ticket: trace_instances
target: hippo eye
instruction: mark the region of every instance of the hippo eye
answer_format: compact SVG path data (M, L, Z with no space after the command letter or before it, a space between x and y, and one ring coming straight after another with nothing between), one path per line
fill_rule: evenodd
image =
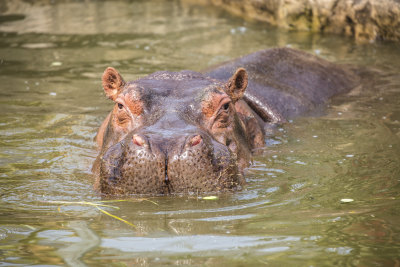
M229 108L229 103L227 103L223 105L223 109L226 110L230 109Z
M120 103L118 103L118 107L119 109L123 109L123 105Z

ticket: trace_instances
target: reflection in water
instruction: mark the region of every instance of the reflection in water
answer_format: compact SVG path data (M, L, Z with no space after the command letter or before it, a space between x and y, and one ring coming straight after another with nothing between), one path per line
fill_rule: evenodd
M283 246L289 242L299 241L299 238L293 237L275 237L271 239L263 237L235 236L230 237L228 236L201 235L202 236L180 236L153 238L143 237L136 238L128 237L122 237L111 239L104 238L102 242L102 247L118 249L118 251L136 253L142 255L164 253L162 254L187 253L192 253L201 254L205 252L210 255L216 254L217 255L222 251L230 251L230 254L234 254L240 251L246 250L246 248L256 246L261 251L277 252L288 249L290 248Z
M61 256L66 264L70 266L87 266L79 260L84 256L84 254L90 251L96 247L100 244L100 238L90 229L88 227L87 223L80 221L73 221L69 223L68 227L74 230L79 237L80 238L79 242L75 242L68 247L64 247L58 250L59 255ZM63 240L63 243L69 241Z
M279 32L272 28L234 18L222 11L189 1L55 1L0 1L0 113L0 262L4 265L133 265L279 265L305 266L344 265L394 265L399 261L400 237L398 200L400 169L399 50L398 44L385 43L356 46L348 39L332 35L315 35L305 32ZM64 206L59 210L48 201L95 201L101 199L93 192L90 168L96 154L93 138L111 105L103 95L100 82L101 74L108 65L118 68L130 80L159 70L204 69L214 64L273 46L289 46L305 50L333 61L361 66L364 85L348 95L333 99L323 116L300 118L282 126L267 141L268 146L255 157L253 166L246 173L247 187L244 191L221 195L214 201L195 196L152 197L156 204L147 201L111 203L120 210L109 210L113 214L135 224L136 229L86 206ZM340 203L343 198L355 199L350 203Z

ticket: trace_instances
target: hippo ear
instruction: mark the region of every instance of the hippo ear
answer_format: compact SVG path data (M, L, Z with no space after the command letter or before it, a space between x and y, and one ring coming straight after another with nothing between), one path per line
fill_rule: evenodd
M235 73L229 80L227 84L226 92L231 98L234 103L238 100L242 98L246 89L248 82L248 75L245 69L243 68L238 68Z
M102 76L102 85L106 94L109 99L115 100L121 91L123 87L125 84L125 82L122 77L118 72L118 71L111 67L108 67L104 72Z

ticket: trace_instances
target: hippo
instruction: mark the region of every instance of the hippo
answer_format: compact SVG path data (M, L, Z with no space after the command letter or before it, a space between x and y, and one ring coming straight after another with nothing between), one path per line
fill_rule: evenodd
M107 97L114 102L113 108L101 125L95 139L99 148L99 154L93 165L93 171L95 178L95 189L105 195L133 195L200 194L240 190L245 184L243 170L249 166L253 152L265 145L266 134L275 125L281 124L300 115L307 115L320 108L333 96L348 92L360 83L356 73L348 67L335 64L308 53L288 48L273 48L254 53L207 70L201 73L187 70L178 72L160 71L127 83L116 69L109 67L102 74L102 86Z

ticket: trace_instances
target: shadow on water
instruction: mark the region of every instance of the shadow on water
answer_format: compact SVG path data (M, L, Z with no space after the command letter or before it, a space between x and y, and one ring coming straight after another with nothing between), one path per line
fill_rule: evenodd
M306 32L287 32L235 18L220 10L190 1L18 1L0 2L0 107L0 261L2 265L62 265L77 266L128 265L218 265L247 266L272 265L312 266L349 265L362 266L383 265L394 266L400 262L399 158L400 116L400 46L394 43L381 43L357 45L351 40L334 35L319 35ZM332 100L322 116L296 119L278 129L247 171L247 185L245 190L208 200L198 196L179 196L153 197L151 201L117 202L111 204L119 209L104 207L106 211L136 225L131 226L102 213L91 205L62 205L50 203L56 201L101 201L93 190L90 169L97 152L93 141L96 131L112 105L104 98L99 77L107 66L117 67L130 80L160 70L203 69L218 63L259 50L276 46L289 46L313 53L332 61L359 66L364 79L363 88ZM354 199L349 203L341 203L344 198Z

